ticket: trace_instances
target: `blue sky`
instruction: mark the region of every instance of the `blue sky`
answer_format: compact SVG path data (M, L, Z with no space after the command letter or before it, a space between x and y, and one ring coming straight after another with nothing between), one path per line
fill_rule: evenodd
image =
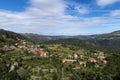
M27 2L29 1L27 0L0 0L0 9L11 11L15 11L20 12L25 10L25 6L26 8L28 6Z
M46 35L83 35L98 34L110 32L117 30L120 30L120 9L119 4L120 6L120 0L0 0L0 28L16 32L21 33L34 33Z

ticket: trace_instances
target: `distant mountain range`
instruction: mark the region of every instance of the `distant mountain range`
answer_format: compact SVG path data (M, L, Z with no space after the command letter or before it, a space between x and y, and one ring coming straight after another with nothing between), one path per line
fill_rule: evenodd
M109 49L110 52L111 50L114 51L116 50L116 52L119 52L120 48L120 29L119 31L115 31L110 33L102 34L94 35L90 35L82 36L84 35L72 36L47 36L41 35L30 33L22 34L9 31L1 29L0 30L0 46L7 44L14 44L18 39L25 40L31 42L33 42L37 44L43 43L46 44L58 44L56 43L61 44L68 46L70 45L75 46L79 46L87 48L92 48L94 49L99 48L107 50ZM113 48L115 50L112 50Z
M9 31L2 29L0 29L0 39L8 40L9 38L11 40L24 39L28 40L29 39L24 36L18 33L12 32L13 31Z
M82 35L72 36L68 36L62 35L64 36L60 35L61 36L48 36L55 39L65 39L72 38L83 39L83 40L87 39L91 39L97 36L98 35Z
M24 40L32 42L31 41L30 39L29 41L29 39L25 37L20 34L14 32L8 31L1 29L0 30L0 47L4 46L5 45L9 45L14 44L19 40Z
M120 30L117 30L119 31L115 31L110 33L103 34L89 35L84 35L70 36L50 36L50 37L58 39L63 39L70 38L83 39L81 40L92 39L117 39L115 38L120 39Z
M44 35L40 35L31 33L21 34L24 36L38 43L44 42L52 40L61 39L67 39L71 38L84 40L93 39L98 39L102 40L107 39L120 39L120 29L119 31L115 31L111 33L102 34L90 35L84 35L70 36L63 36L65 35L61 36L63 35L57 36L52 36L46 35L48 36Z
M111 33L102 34L95 37L97 39L120 39L120 29L119 31L115 31Z
M26 33L24 34L20 34L23 36L31 40L36 43L40 43L52 40L56 40L54 38L47 36L36 34L30 33Z
M21 34L9 31L1 29L0 30L0 34L4 34L3 33L12 37L14 34L14 37L17 37L18 36L25 39L25 38L37 43L40 43L53 40L62 39L67 39L71 38L75 39L88 40L92 39L99 40L111 40L120 39L120 30L109 33L103 34L89 35L84 35L70 36L63 36L65 35L61 36L63 35L58 36L54 36L44 35L35 34L31 33L27 33L23 34L24 33Z

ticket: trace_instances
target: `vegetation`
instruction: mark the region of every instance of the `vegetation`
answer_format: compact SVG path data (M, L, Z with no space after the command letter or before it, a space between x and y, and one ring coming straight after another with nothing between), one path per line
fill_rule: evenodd
M70 38L72 39L61 39L39 44L35 44L28 39L19 34L7 31L1 30L0 31L0 80L119 80L120 78L120 51L119 46L120 48L119 41L120 41L118 38L112 39L99 39L101 38L84 40L76 39Z

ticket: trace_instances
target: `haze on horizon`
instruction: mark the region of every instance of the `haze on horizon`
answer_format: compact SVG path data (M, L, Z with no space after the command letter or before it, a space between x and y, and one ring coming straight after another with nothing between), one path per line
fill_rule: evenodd
M118 30L120 30L120 9L119 4L120 6L120 0L0 0L0 29L3 29L12 31L20 33L34 33L46 35L83 35L98 34L110 32Z

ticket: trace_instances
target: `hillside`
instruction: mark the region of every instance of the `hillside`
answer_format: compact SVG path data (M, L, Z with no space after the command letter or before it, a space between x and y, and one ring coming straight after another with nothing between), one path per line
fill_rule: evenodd
M99 39L110 39L108 40L113 39L120 39L120 29L119 31L115 31L110 33L102 34L94 38Z
M0 79L3 80L37 80L35 79L42 80L119 80L120 78L119 76L120 72L120 48L119 50L120 45L118 44L120 41L118 38L112 39L102 39L98 38L88 39L78 39L74 38L56 39L48 41L43 43L35 44L30 41L31 37L28 40L28 35L27 37L20 34L4 30L0 30L0 36L1 34L0 41L1 41L0 45ZM111 40L118 40L113 42ZM36 37L40 35L35 36L34 34L32 35ZM113 34L116 36L116 33ZM117 34L118 36L118 31ZM39 40L42 38L38 39Z
M100 40L105 40L105 39L109 40L114 39L112 40L120 39L120 31L116 31L114 32L103 34L89 35L83 35L71 36L67 35L69 36L65 35L52 36L46 35L47 36L43 35L35 34L31 33L21 34L24 36L33 41L37 43L40 43L53 40L66 39L73 38L74 39L87 40L93 39Z
M6 38L18 39L17 38L25 39L25 37L17 33L5 30L1 29L0 30L0 36Z
M31 41L29 39L17 33L5 30L1 29L0 30L0 46L2 46L6 44L10 44L9 45L13 44L19 40L24 40Z
M40 35L31 33L27 33L25 34L21 34L25 37L26 37L32 41L36 43L40 43L52 40L54 40L54 38L48 36Z
M119 51L120 47L120 31L115 31L115 32L104 34L98 35L100 36L95 37L94 42L96 42L96 44L100 45L100 46L113 49L114 47L114 49L118 49Z
M79 36L46 36L35 34L30 33L22 34L15 33L10 31L5 31L7 30L0 29L0 39L1 43L0 44L4 44L7 43L5 44L10 43L8 44L13 43L19 39L24 39L31 42L31 41L37 43L65 43L66 45L70 44L73 45L77 46L76 45L87 48L96 48L101 47L112 48L116 49L115 48L119 49L120 45L120 31L116 31L111 33L96 35L82 36L83 35Z

